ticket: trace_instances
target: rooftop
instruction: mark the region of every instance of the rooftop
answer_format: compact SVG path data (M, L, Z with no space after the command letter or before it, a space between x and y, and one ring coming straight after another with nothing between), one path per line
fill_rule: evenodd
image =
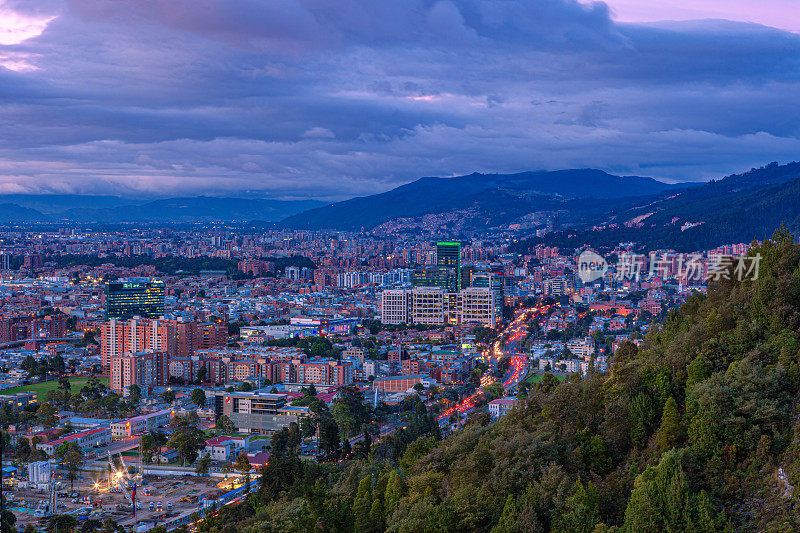
M150 413L139 415L126 420L121 420L120 422L130 423L148 419L149 418L162 415L172 411L172 409L165 409L163 410L157 411Z
M399 380L403 379L428 378L427 374L412 374L410 375L403 375L387 376L383 376L375 378L374 382L384 381Z
M57 447L62 444L87 436L101 432L106 432L109 430L106 428L93 428L80 432L71 434L55 440L45 443L48 445L52 445Z
M501 399L495 399L488 403L491 405L513 405L517 402L517 398L499 398Z

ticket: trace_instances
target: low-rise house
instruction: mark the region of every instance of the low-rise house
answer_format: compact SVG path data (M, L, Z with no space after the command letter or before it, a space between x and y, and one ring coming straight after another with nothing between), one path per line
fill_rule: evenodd
M206 441L204 449L200 456L209 455L213 461L231 461L235 459L242 450L249 448L249 437L236 437L223 435L215 437Z
M94 428L75 433L44 443L39 443L36 447L51 456L61 445L72 442L76 443L84 452L92 448L98 447L107 444L111 442L111 431L107 428Z
M514 406L517 402L517 398L501 398L490 401L488 405L488 410L491 416L495 418L501 417L508 413Z
M123 438L149 432L159 428L166 427L171 419L173 413L173 409L166 409L141 415L127 419L118 421L111 424L111 430L113 438Z

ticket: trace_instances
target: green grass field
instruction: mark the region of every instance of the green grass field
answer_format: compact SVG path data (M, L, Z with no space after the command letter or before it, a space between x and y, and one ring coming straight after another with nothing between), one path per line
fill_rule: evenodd
M24 386L11 388L0 390L0 394L12 394L18 392L32 391L37 393L40 399L42 400L47 391L57 389L58 387L58 379L51 379L50 381ZM70 380L73 392L76 392L85 386L89 378L87 377L71 377ZM99 378L99 381L107 386L108 382L108 378Z
M529 386L531 386L541 381L543 374L532 374L527 377L523 382ZM565 375L552 374L558 381L563 381L567 376Z

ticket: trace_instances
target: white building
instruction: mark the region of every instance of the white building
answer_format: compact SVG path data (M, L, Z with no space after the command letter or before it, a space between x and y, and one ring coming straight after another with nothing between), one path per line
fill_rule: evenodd
M372 360L365 360L363 365L362 365L365 378L367 378L370 376L376 377L380 369L380 364Z
M489 288L484 288L470 287L460 291L459 296L459 319L461 323L479 323L491 327L495 327L497 318L493 291Z
M412 313L411 318L413 323L417 324L438 325L442 325L446 323L447 311L449 298L447 293L444 289L437 287L417 287L412 290Z
M114 438L122 438L130 436L149 432L159 428L166 427L171 419L173 414L172 408L163 410L138 416L112 423L111 426L111 433Z
M595 342L589 337L583 337L585 338L574 339L569 341L566 346L575 356L583 358L590 358L595 352Z
M204 450L200 455L202 456L209 455L212 460L217 461L228 461L236 459L241 451L249 448L249 437L219 436L206 441Z
M501 417L508 413L514 406L517 402L517 398L501 398L490 401L488 405L488 410L490 414L493 418Z
M441 325L449 323L449 319L463 323L478 323L494 327L498 318L496 314L495 296L491 288L471 287L452 294L439 287L417 287L410 290L406 289L386 290L381 293L381 321L386 324L414 324Z
M65 436L58 439L43 443L37 444L37 449L42 450L50 456L62 445L68 443L74 443L78 445L82 451L84 451L107 444L111 442L111 431L107 428L94 428Z
M411 292L407 290L398 289L394 290L384 290L381 294L381 322L385 324L397 324L410 323L411 313Z

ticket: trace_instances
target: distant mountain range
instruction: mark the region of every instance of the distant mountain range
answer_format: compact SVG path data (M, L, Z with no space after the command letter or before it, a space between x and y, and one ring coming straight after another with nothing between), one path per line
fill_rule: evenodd
M283 225L293 228L314 229L332 228L346 230L370 229L389 221L464 210L468 210L478 226L506 223L514 219L514 215L523 216L533 211L564 210L577 200L595 199L612 200L635 196L648 196L680 188L651 178L631 176L616 176L594 169L527 172L512 174L474 174L450 178L422 178L384 193L347 200L294 215L283 221ZM585 207L586 202L578 202Z
M568 228L541 238L519 243L517 249L524 249L539 242L567 247L584 242L597 247L612 246L620 242L633 241L644 243L649 249L670 248L686 252L712 248L722 244L746 242L768 238L782 224L795 233L800 235L800 163L794 162L784 165L772 163L764 167L733 175L698 186L664 193L648 202L641 202L635 207L618 207L605 214L602 223L598 218L593 225L603 224L605 229L588 229L589 224Z
M8 195L0 197L0 222L98 222L107 223L130 222L171 223L205 221L256 221L277 222L289 216L325 204L316 200L283 201L279 200L212 197L200 197L171 198L148 201L127 199L110 196L52 195Z
M562 230L519 244L523 247L540 241L567 247L584 242L599 246L631 241L646 243L649 248L672 248L685 251L705 249L725 243L742 242L768 237L781 223L800 234L800 163L773 164L705 183L668 184L646 177L612 175L599 170L583 169L511 174L474 174L450 178L425 177L380 194L329 204L313 200L289 201L243 198L196 197L138 200L107 196L51 195L0 195L0 223L62 222L107 223L125 222L170 223L208 221L271 222L287 228L310 229L370 230L380 226L387 231L431 232L457 236L464 232L511 228L530 233L550 224Z

